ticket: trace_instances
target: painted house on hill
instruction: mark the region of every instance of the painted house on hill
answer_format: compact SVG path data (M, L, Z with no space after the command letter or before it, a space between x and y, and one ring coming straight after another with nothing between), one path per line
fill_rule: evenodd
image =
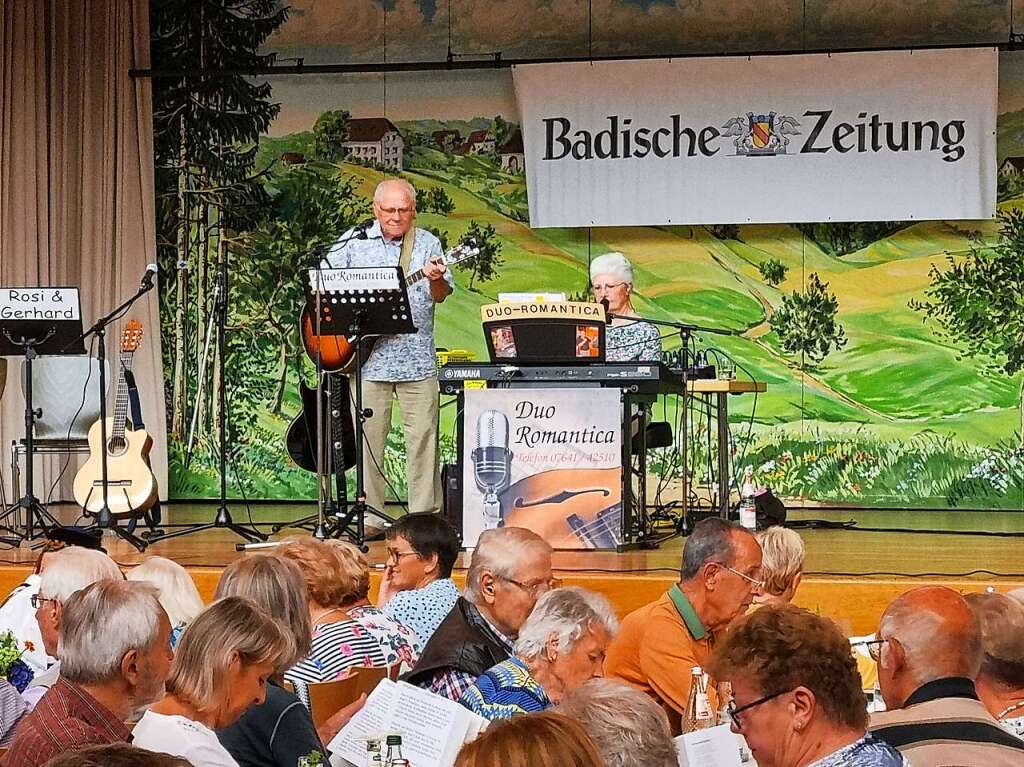
M1016 156L1018 157L1007 157L1000 166L999 170L999 174L1004 177L1018 177L1024 174L1024 157Z
M525 158L523 142L521 130L517 128L498 151L502 169L508 173L519 174L524 173L525 167Z
M458 130L440 130L432 132L432 141L434 145L438 150L446 152L453 152L460 147L463 142L461 134Z
M494 135L487 130L477 130L470 134L464 146L464 154L471 155L476 155L492 153L496 150L496 141Z
M346 152L346 157L358 162L381 164L396 171L403 171L404 141L397 127L387 118L378 117L374 118L351 118L348 123L349 135L343 146Z

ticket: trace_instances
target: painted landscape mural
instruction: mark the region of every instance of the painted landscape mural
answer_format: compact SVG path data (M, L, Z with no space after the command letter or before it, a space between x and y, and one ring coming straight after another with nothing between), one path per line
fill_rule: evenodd
M1000 60L999 217L993 221L564 229L530 230L521 144L509 69L346 75L308 74L249 79L240 76L155 81L158 181L163 328L172 498L216 496L214 351L202 362L221 260L227 261L229 442L232 494L256 498L313 498L313 477L290 463L282 436L299 407L298 382L314 380L295 325L303 303L299 276L315 249L370 215L370 196L378 180L398 173L418 189L418 223L451 245L471 234L484 243L487 256L455 274L459 288L437 312L437 344L486 358L478 308L506 291L587 292L587 260L609 250L623 251L634 263L636 308L648 316L732 329L735 336L697 336L697 346L712 362L735 361L738 377L767 382L767 394L733 399L733 471L739 475L747 465L789 502L908 508L1024 508L1024 452L1021 448L1024 317L1024 57L1004 52ZM692 50L692 38L652 35L643 49L643 31L659 19L700 21L697 5L649 0L605 0L589 29L584 2L434 2L210 2L188 30L178 22L182 1L153 0L153 65L169 68L190 64L182 36L205 36L203 67L242 67L301 57L306 62L443 59L448 49L515 51L515 55L586 55L598 43L605 54ZM722 49L787 50L802 47L800 36L844 29L851 46L879 33L869 22L838 24L839 2L810 2L813 24L795 24L798 3L779 1L773 29L708 25ZM1006 21L994 2L992 14L960 12L960 33L991 40ZM691 445L694 481L708 479L708 418L698 416ZM394 429L384 463L398 495L404 494L404 446ZM454 406L442 407L442 444L447 459L454 459ZM895 31L914 36L913 3L900 3ZM656 455L651 468L670 479L681 470L669 452ZM675 423L674 400L656 405L656 416ZM931 18L944 18L946 3L929 3ZM544 28L552 33L531 38L523 30Z

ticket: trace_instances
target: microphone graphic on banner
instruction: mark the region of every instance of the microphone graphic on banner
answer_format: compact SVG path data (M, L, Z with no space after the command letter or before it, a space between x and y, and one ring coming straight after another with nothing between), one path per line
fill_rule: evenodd
M477 448L471 453L474 466L474 476L478 489L484 494L483 507L484 529L493 529L498 527L501 521L501 514L498 494L509 487L511 479L511 466L512 452L508 449L509 435L509 425L507 417L501 412L494 410L486 410L480 414L477 420Z

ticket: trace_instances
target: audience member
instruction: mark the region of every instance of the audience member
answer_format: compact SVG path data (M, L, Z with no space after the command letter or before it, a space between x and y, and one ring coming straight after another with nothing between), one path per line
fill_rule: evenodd
M264 703L266 681L288 659L295 655L295 642L288 634L287 629L249 600L241 597L227 597L213 603L190 624L181 638L167 685L167 694L147 711L133 730L133 742L137 746L182 757L196 767L237 767L238 763L220 743L214 730L232 725L250 705Z
M92 584L106 579L123 580L123 576L116 563L104 553L96 550L73 546L56 551L49 556L42 574L38 593L32 596L31 603L35 610L35 616L46 654L59 659L47 671L35 677L22 694L30 709L56 684L61 668L57 647L63 607L74 593Z
M192 578L186 569L174 561L158 556L151 556L128 571L125 577L129 580L147 581L157 587L161 603L167 613L172 625L172 648L176 645L185 628L203 609L203 602Z
M1015 589L1008 592L1007 595L1008 596L1023 604L1024 604L1024 587Z
M169 646L171 626L152 585L105 579L76 592L62 604L57 651L62 664L60 678L21 722L3 763L7 767L39 767L55 756L87 746L127 741L131 733L124 724L135 712L161 696L173 656Z
M438 515L427 513L414 513L401 518L386 531L387 557L386 567L379 590L377 604L390 616L412 629L424 646L454 606L459 596L459 591L451 579L451 572L459 552L460 545L457 533L447 521Z
M871 729L876 736L902 751L915 767L937 767L954 764L963 767L1007 767L1024 763L1024 742L1005 731L979 700L974 681L983 660L979 622L962 596L949 588L933 586L914 589L898 597L883 613L872 649L877 662L880 691L889 710L872 715Z
M44 671L57 660L46 653L31 598L38 594L41 575L55 552L73 546L102 551L99 537L75 528L54 527L48 531L42 548L36 560L34 572L28 575L23 583L13 589L0 606L0 634L9 631L21 642L25 650L21 658L37 676Z
M799 534L792 530L781 526L775 525L757 533L756 538L762 550L762 591L753 596L754 605L767 604L783 604L791 602L801 581L805 557L805 546Z
M102 746L93 746L77 751L69 752L50 760L45 767L191 767L190 763L180 758L161 753L148 751L126 743L116 743Z
M593 741L580 723L562 714L547 711L517 717L493 724L475 740L462 748L455 762L455 767L538 767L542 765L553 767L605 767Z
M980 623L982 650L981 668L975 682L978 696L988 710L1006 730L1019 737L1024 737L1024 605L1003 594L983 592L968 594L965 599Z
M679 759L664 710L652 698L630 685L609 679L593 679L567 694L555 710L578 721L594 741L606 767L678 767Z
M541 595L558 584L552 576L551 547L540 536L523 528L508 527L484 531L480 536L470 564L464 593L427 643L416 667L404 680L452 700L459 700L480 674L509 657L520 628Z
M399 666L403 672L412 668L418 660L422 649L422 643L411 628L370 603L368 597L370 582L370 567L367 559L356 547L346 541L332 540L325 541L333 547L341 562L342 584L346 594L341 600L346 615L361 625L380 645L386 667Z
M590 679L602 676L606 648L618 629L618 622L610 605L603 596L577 587L566 587L549 591L542 596L520 629L515 645L515 654L483 673L459 700L462 705L489 720L503 719L520 714L541 711L561 701L564 696Z
M733 624L714 652L709 671L719 680L730 683L734 698L728 706L733 731L743 735L759 767L904 767L907 761L892 746L867 734L868 715L860 680L847 638L831 620L788 604L767 605Z
M681 719L685 712L690 690L691 669L696 665L706 669L716 639L736 617L745 613L761 586L761 551L753 535L737 524L716 517L699 522L685 542L679 582L657 600L632 612L623 621L620 635L610 646L605 667L606 675L632 684L653 697L664 707L674 734L681 732ZM718 707L713 684L708 690L711 706Z
M308 609L312 626L312 641L308 655L284 673L285 679L292 684L303 703L309 705L307 684L334 680L346 675L351 667L382 667L387 665L379 642L358 623L348 616L342 602L349 593L340 556L331 545L313 538L295 538L287 541L275 550L276 555L293 561L301 570L306 583Z
M216 731L218 739L241 767L294 767L302 757L310 756L313 752L326 753L322 743L329 742L347 720L346 715L328 720L318 732L308 708L292 693L282 688L283 672L309 652L311 633L305 583L298 566L292 561L270 555L257 554L236 561L223 572L215 595L217 599L233 596L249 598L265 612L289 629L294 643L294 654L269 678L264 703L248 707L237 721Z
M15 728L22 716L26 713L28 706L16 688L5 679L0 678L0 747L6 747L13 736Z

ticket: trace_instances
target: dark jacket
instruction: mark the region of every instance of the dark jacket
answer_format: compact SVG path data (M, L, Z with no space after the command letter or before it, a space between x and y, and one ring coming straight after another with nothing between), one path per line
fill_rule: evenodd
M402 677L403 681L420 686L427 686L438 672L452 668L477 676L509 657L509 652L488 627L474 605L461 596L426 645L414 669Z

